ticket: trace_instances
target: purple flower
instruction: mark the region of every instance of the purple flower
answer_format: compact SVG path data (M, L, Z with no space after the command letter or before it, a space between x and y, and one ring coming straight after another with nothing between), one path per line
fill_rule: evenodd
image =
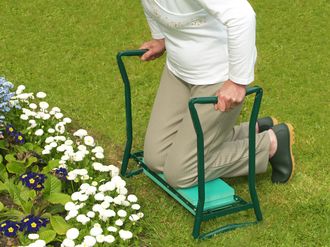
M62 180L67 180L66 178L68 174L68 173L67 169L63 168L57 168L55 171L55 173L56 177L57 177Z
M12 221L8 220L6 220L0 224L0 232L2 232L5 236L10 237L15 237L17 233L17 232L20 228L20 224L17 222Z
M40 174L32 172L28 172L20 176L20 180L23 182L21 183L31 189L38 191L42 190L44 188L43 184L45 181L46 177L44 174Z
M45 227L46 225L49 221L48 219L32 215L30 215L21 220L21 231L26 230L26 233L35 233L39 231L40 227Z
M9 125L6 126L6 133L10 136L15 136L16 135L16 131L13 126L9 124Z
M18 144L24 144L25 140L21 132L17 132L15 135L15 142Z

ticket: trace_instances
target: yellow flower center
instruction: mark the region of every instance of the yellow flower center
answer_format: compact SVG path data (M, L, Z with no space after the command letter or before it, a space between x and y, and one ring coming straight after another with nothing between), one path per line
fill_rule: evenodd
M36 183L34 182L36 181L32 178L28 181L32 184Z
M6 223L4 223L0 225L2 226L0 227L5 227L6 225Z
M33 222L32 224L31 222L31 227L35 228L37 225L37 224Z
M13 132L14 130L11 126L9 129L9 132Z
M22 174L22 178L28 177L27 176L25 173L23 176Z
M14 228L10 227L9 229L8 227L8 232L12 233L13 231L14 233Z
M29 218L27 218L22 221L26 222L29 221Z
M23 140L23 137L22 136L18 136L18 140L21 140L19 141Z

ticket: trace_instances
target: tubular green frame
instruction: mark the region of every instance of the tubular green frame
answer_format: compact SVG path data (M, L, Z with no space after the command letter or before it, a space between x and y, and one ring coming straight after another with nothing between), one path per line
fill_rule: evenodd
M204 138L197 111L195 105L200 104L215 104L217 101L217 97L204 97L192 98L188 104L193 123L197 137L198 173L198 200L197 207L195 207L155 173L147 167L143 160L143 151L131 153L133 138L130 82L123 62L122 57L129 56L141 56L148 50L129 50L117 53L117 62L124 83L125 91L126 128L126 142L121 169L121 175L125 177L130 177L138 174L145 170L162 186L171 192L172 196L176 199L184 203L186 208L191 212L195 212L195 220L192 234L194 238L204 239L212 236L218 233L234 229L258 222L262 220L262 215L255 186L255 137L256 135L255 128L260 106L263 92L261 88L257 86L251 87L247 89L246 95L256 94L255 96L249 123L249 162L248 185L250 194L251 202L246 202L242 199L236 196L237 204L209 211L204 211L205 195L204 157ZM256 216L256 222L247 222L236 224L232 224L220 227L208 233L200 234L200 227L202 222L214 218L245 210L253 208ZM129 159L133 158L142 168L127 172Z

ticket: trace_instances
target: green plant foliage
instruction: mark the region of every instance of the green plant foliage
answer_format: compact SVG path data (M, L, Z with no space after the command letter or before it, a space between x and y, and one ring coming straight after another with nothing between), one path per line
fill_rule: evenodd
M60 216L51 216L50 218L50 222L52 227L56 233L60 235L64 235L69 228L70 230L71 226Z
M47 197L46 198L47 201L53 204L59 204L64 205L68 202L72 200L71 199L69 195L63 193L59 193L56 192L52 193Z
M39 236L39 238L43 240L47 243L48 243L52 242L55 238L56 236L56 232L52 230L43 229L38 232Z

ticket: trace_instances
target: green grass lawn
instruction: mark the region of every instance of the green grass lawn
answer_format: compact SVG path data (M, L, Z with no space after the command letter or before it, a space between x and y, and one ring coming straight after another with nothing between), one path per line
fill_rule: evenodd
M288 185L273 185L270 180L271 170L257 177L257 187L264 219L260 224L219 235L207 241L195 241L191 236L193 217L143 175L127 180L130 190L138 195L145 214L141 246L326 246L330 246L329 159L330 137L329 133L330 111L330 41L329 37L330 5L329 0L288 0L260 1L252 0L252 4L257 14L257 35L258 59L255 84L264 87L264 96L260 116L272 115L283 121L291 122L296 128L296 143L294 150L296 157L296 174ZM22 1L0 0L0 75L17 84L24 84L32 91L46 91L50 105L59 107L74 120L74 126L88 129L107 150L109 161L119 164L125 140L123 88L115 59L116 53L121 50L138 48L140 44L149 39L150 35L139 0L54 1L44 0ZM131 79L135 122L134 144L137 149L142 147L145 130L160 75L164 62L164 58L152 63L143 63L134 58L126 59L129 74ZM250 212L210 221L206 228L233 221L252 219L254 213ZM239 193L247 197L246 178L238 178L232 183Z

